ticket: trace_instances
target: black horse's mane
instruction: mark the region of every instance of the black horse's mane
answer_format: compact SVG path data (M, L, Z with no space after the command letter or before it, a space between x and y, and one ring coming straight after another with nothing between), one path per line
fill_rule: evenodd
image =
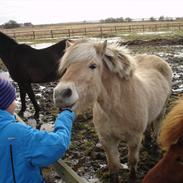
M67 39L62 40L55 44L54 44L51 46L47 48L43 48L39 49L34 48L29 45L22 43L24 44L20 44L15 41L17 40L15 40L9 36L0 31L0 45L2 45L7 48L9 48L11 46L19 46L25 49L39 50L54 49L55 51L61 47L61 51L63 48L62 49L63 45L63 44L61 43L66 42Z
M2 32L0 32L0 43L1 41L4 45L5 43L10 44L10 43L13 44L18 44L15 40Z

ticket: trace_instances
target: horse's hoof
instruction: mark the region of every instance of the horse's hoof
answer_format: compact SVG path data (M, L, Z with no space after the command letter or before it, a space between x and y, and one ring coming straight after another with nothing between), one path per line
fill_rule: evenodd
M40 130L42 123L37 123L36 128L37 129L39 129Z
M39 120L39 113L36 113L35 112L34 117L36 121Z
M34 119L36 120L36 129L40 129L42 124L44 123L40 122L39 118L36 118L34 115Z
M128 179L128 183L136 183L136 179Z
M128 179L128 183L136 183L136 177L137 179L136 174L137 173L133 172L131 173L130 174Z
M110 183L119 183L119 173L110 173Z

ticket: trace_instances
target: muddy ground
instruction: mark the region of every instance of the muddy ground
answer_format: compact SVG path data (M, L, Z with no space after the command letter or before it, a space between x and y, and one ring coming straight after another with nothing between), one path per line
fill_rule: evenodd
M106 168L106 160L104 152L100 145L93 125L92 120L91 110L89 109L85 114L79 114L77 119L74 125L72 133L72 141L69 149L63 159L81 176L87 179L90 183L99 182L108 182L108 172ZM159 56L165 59L172 67L174 73L173 77L173 81L172 94L167 107L167 112L171 109L173 102L181 96L183 91L183 45L181 41L172 40L172 42L159 42L156 40L147 44L146 42L138 41L134 42L134 44L130 43L128 47L132 52L132 54L139 53L145 53L154 54ZM52 93L56 83L54 82L38 85L40 84L33 84L33 88L35 92L38 101L41 107L40 117L40 121L45 124L52 124L54 121L57 113L57 109L53 106ZM156 144L155 140L150 140L146 145L146 147L142 146L140 154L140 157L138 169L138 179L137 183L140 183L143 177L150 168L161 158L163 154ZM54 171L51 167L44 169L44 173L47 182L52 183L59 182L60 178ZM120 146L121 162L127 166L127 149L123 141ZM121 180L125 183L127 182L128 174L128 169L123 169L120 173ZM27 97L28 104L28 108L25 116L28 117L34 113L34 108ZM19 94L17 91L17 98ZM17 86L15 82L16 88Z

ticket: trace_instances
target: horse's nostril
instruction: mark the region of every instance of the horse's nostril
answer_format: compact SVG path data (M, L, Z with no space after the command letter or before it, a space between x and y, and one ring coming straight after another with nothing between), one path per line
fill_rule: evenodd
M62 91L62 96L63 98L70 97L72 94L72 90L69 88L65 89Z

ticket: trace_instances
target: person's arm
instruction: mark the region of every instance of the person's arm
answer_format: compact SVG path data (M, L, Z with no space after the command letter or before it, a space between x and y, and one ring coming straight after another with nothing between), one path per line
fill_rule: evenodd
M15 118L17 122L23 122L23 121L19 116L19 115L15 113L14 116L15 114Z
M71 111L67 110L64 110L63 112L59 114L55 122L55 127L54 131L49 133L45 131L41 131L34 129L30 127L27 135L26 134L27 152L27 159L32 165L41 167L46 166L54 162L60 158L64 155L66 150L67 150L70 143L71 135L71 131L73 122L75 119L75 113Z

